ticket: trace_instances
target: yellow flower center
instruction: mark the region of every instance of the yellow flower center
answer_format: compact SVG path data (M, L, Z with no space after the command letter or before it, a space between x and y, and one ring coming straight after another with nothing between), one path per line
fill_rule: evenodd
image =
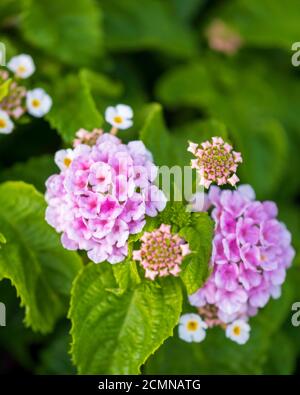
M26 67L22 65L20 65L19 67L18 65L17 72L18 74L22 74L26 71Z
M188 322L187 325L187 329L190 331L196 331L198 328L198 323L199 322L195 321L192 320Z
M32 106L36 108L38 108L40 105L41 104L40 100L37 99L33 99L32 102Z
M69 167L72 162L73 161L69 158L68 157L64 158L64 162L63 160L65 166L68 167Z
M6 121L4 119L0 119L0 128L5 128L6 126Z
M239 336L241 333L241 328L239 326L235 326L233 329L233 333L237 336Z
M119 124L123 122L123 118L120 116L115 116L114 118L114 122Z

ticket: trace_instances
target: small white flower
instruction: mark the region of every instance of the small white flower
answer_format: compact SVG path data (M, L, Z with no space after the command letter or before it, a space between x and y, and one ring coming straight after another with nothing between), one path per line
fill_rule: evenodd
M55 160L55 162L60 169L60 170L64 170L68 168L71 164L74 158L74 151L71 149L68 149L64 150L60 150L56 152L54 160Z
M232 340L239 344L244 344L248 341L250 334L251 333L249 333L251 329L248 323L243 320L239 319L232 323L227 326L226 331L226 337L227 337Z
M122 104L119 104L115 107L108 107L105 112L105 120L114 127L118 129L126 129L132 126L133 122L132 123L133 113L132 108L126 105Z
M0 111L0 133L5 134L9 134L12 132L14 128L14 124L7 113L5 111L1 110Z
M15 73L16 76L23 79L30 77L34 72L35 70L35 65L31 56L24 54L20 54L22 55L15 56L11 58L7 65L8 69Z
M179 323L179 327L178 332L181 339L187 342L199 342L203 341L206 336L206 332L205 329L207 329L207 325L198 314L191 313L189 314L185 314L180 317Z
M29 114L35 117L41 117L47 113L48 113L52 105L52 100L50 96L41 88L37 88L35 89L27 92L26 101L27 111L28 109Z

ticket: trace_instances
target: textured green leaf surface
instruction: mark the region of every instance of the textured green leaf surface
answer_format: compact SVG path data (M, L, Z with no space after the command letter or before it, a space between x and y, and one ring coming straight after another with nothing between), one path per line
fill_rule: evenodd
M117 285L110 264L105 263L100 265L90 264L84 268L78 276L73 287L69 316L72 322L71 334L73 339L72 350L73 359L78 368L79 373L90 374L136 374L140 372L140 367L146 360L163 342L166 338L172 335L174 327L178 321L181 310L182 296L179 284L175 279L167 278L157 284L149 281L145 281L136 287L121 294L112 291Z
M69 0L59 1L45 0L41 1L37 0L27 0L21 27L27 41L56 58L71 65L87 65L97 58L101 55L102 49L101 14L94 0Z
M174 151L174 145L172 148L172 143L171 138L168 132L164 122L161 105L154 103L156 104L149 105L146 110L145 122L143 127L140 133L140 139L144 142L148 149L153 153L154 159L155 164L159 166L164 165L174 165L176 162L176 155ZM168 152L168 155L165 154Z
M77 75L70 74L66 76L65 79L56 82L56 84L52 89L52 94L56 99L50 112L47 117L49 120L52 127L56 128L66 143L70 143L74 140L76 131L82 128L89 130L101 127L103 122L103 118L97 107L92 94L91 87L86 74L82 71Z
M115 279L120 290L120 292L124 292L127 288L133 287L137 284L141 282L141 279L139 275L136 262L131 260L132 259L126 259L126 260L116 265L113 265L112 268Z
M192 253L185 258L183 270L180 275L187 289L187 293L191 294L198 290L203 284L209 273L209 261L211 257L212 241L214 225L207 213L193 213L191 216L191 223L187 226L181 229L180 234L189 244L190 249Z
M25 323L33 329L43 332L49 332L53 327L57 319L66 310L66 301L70 291L72 281L81 267L81 262L77 254L64 250L60 243L58 235L44 221L45 205L44 198L31 186L21 182L8 182L0 185L0 228L5 235L7 242L0 252L0 279L7 278L14 285L21 300L21 305L25 307Z

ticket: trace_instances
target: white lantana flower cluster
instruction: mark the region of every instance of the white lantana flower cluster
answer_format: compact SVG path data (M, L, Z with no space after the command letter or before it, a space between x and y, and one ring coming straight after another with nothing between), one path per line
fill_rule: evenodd
M193 313L188 313L190 314L185 314L180 317L178 331L179 338L187 342L201 342L205 339L206 335L206 329L208 328L208 324L202 319L200 315ZM238 319L231 323L227 325L225 329L225 333L227 338L241 345L245 344L249 340L251 327L244 319Z
M0 88L5 84L8 88L7 94L0 100L0 133L5 134L10 134L14 128L14 121L18 120L23 114L27 113L34 117L41 118L50 111L52 104L52 98L41 88L36 88L32 90L28 90L22 81L28 78L35 72L36 68L33 60L31 56L24 54L22 54L11 58L7 65L7 70L3 68L0 68Z

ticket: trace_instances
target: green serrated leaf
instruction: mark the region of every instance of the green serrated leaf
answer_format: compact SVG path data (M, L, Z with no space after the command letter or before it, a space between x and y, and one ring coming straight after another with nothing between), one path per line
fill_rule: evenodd
M187 289L187 293L191 294L198 290L203 284L209 273L209 261L211 257L213 232L214 227L213 222L210 218L207 213L193 213L191 217L191 224L181 229L179 233L189 244L190 249L192 253L186 257L183 263L182 271L180 275Z
M99 265L89 264L79 274L73 286L69 316L72 322L71 334L73 339L72 350L73 359L78 368L80 374L138 374L141 366L146 360L164 341L168 337L172 335L174 327L178 321L181 310L182 300L182 295L179 282L172 278L166 278L160 281L160 287L149 281L144 281L135 288L118 295L106 291L107 287L116 288L116 283L111 266L107 263Z
M176 12L183 21L189 21L199 13L199 10L204 6L205 2L205 0L184 0L186 1L178 0L171 0L171 2L176 11Z
M81 266L81 261L77 254L63 249L58 236L46 223L44 219L46 206L43 196L31 186L21 182L7 182L0 185L0 227L6 237L7 242L0 252L0 279L6 278L10 280L15 287L21 300L21 305L25 307L25 324L36 331L47 332L51 331L57 319L62 315L66 308L66 303L73 280Z
M166 128L163 118L161 105L155 103L146 107L145 113L146 113L144 125L140 132L140 139L144 142L147 147L152 153L154 157L154 161L156 165L167 165L171 166L177 163L176 157L172 148L172 142L169 134ZM166 152L168 152L168 156L166 156Z
M122 95L124 90L123 86L120 82L113 80L109 78L104 74L99 73L88 69L82 69L80 72L81 78L85 81L89 88L98 107L101 111L102 114L109 103L110 104Z
M97 107L92 94L90 84L85 73L79 71L78 75L69 74L64 79L57 81L55 85L52 89L52 96L56 98L56 99L50 112L47 117L52 127L56 128L66 143L70 143L74 140L76 131L82 128L89 130L101 127L103 122L103 118Z
M113 273L120 289L124 291L130 287L133 287L140 283L141 281L139 274L137 269L136 262L129 259L126 260L113 266L112 267Z
M160 78L156 86L156 96L164 103L171 107L176 106L189 105L193 107L203 103L208 106L210 103L214 103L216 92L215 94L212 78L204 64L193 62L192 64L184 65L174 68Z

